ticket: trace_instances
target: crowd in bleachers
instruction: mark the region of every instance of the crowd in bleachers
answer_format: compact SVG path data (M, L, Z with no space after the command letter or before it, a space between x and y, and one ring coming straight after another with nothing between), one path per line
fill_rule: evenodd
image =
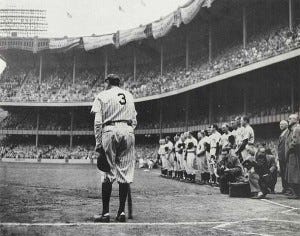
M133 79L133 72L129 71L128 66L118 67L110 66L110 71L120 74L123 79L125 89L129 90L133 93L135 97L143 97L155 94L159 94L178 89L244 66L274 56L284 53L299 47L300 43L300 27L298 24L292 33L287 27L278 27L267 32L255 35L248 39L246 48L240 45L225 48L216 55L210 63L201 56L192 61L188 70L184 66L184 56L174 58L165 62L163 76L160 75L160 70L158 66L152 64L138 65L137 77L135 81ZM42 81L39 83L38 69L34 68L18 68L15 66L10 67L8 66L0 77L0 97L1 101L30 101L53 102L61 102L92 101L94 97L99 91L103 90L103 73L93 69L83 70L77 70L74 82L72 76L72 68L68 67L60 66L51 69L47 68L43 70Z
M2 158L31 159L39 159L37 158L46 159L90 159L95 158L95 154L92 146L83 145L75 146L71 148L67 146L63 145L40 145L37 147L31 144L6 144L8 143L2 145L1 156Z
M90 145L76 145L71 148L65 145L40 145L37 147L32 144L23 144L9 143L5 142L1 144L0 152L1 158L32 159L39 159L37 158L46 159L93 159L97 158L97 154L94 151L94 146ZM138 160L141 158L145 159L146 164L148 160L152 160L156 161L157 155L156 145L137 145L135 150L136 154L136 159Z

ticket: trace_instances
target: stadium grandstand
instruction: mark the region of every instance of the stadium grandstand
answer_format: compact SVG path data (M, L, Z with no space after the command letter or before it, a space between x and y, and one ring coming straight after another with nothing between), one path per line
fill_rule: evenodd
M0 56L6 61L7 66L0 77L0 107L8 113L0 124L0 133L12 156L16 153L27 155L31 158L41 155L46 158L54 155L56 159L68 154L77 158L90 158L94 144L93 117L90 113L91 104L96 94L102 90L104 79L108 73L116 73L121 75L123 86L134 94L138 113L138 126L136 132L138 143L156 143L160 136L182 132L189 130L193 132L204 129L210 124L228 122L238 115L247 114L258 138L270 140L279 135L278 122L293 112L300 113L300 60L300 2L293 0L193 0L166 16L154 22L133 29L121 30L111 34L71 38L32 38L4 37L0 38ZM153 149L152 145L138 147L138 152L143 153L145 148Z

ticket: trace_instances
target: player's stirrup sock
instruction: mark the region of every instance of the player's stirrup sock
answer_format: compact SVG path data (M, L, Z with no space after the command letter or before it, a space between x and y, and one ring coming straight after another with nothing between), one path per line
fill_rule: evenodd
M129 184L127 183L119 183L119 205L120 203L118 213L119 216L122 212L125 212L125 208L126 200L128 194Z
M107 213L109 213L109 205L112 189L112 183L108 182L104 182L103 184L102 182L102 201L103 209L102 213L103 215Z

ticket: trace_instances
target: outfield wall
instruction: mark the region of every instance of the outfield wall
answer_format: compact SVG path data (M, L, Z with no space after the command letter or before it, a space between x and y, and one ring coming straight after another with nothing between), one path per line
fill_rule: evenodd
M96 160L90 159L68 159L70 160L62 159L39 159L21 158L3 158L1 159L0 160L1 162L14 163L39 163L58 164L95 164L96 162Z

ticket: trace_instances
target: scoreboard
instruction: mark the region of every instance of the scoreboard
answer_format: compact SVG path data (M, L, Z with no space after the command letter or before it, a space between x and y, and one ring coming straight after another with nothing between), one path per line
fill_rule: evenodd
M48 26L46 18L46 10L30 9L16 9L13 8L9 9L0 9L0 37L33 37L37 36L42 37L46 34Z

